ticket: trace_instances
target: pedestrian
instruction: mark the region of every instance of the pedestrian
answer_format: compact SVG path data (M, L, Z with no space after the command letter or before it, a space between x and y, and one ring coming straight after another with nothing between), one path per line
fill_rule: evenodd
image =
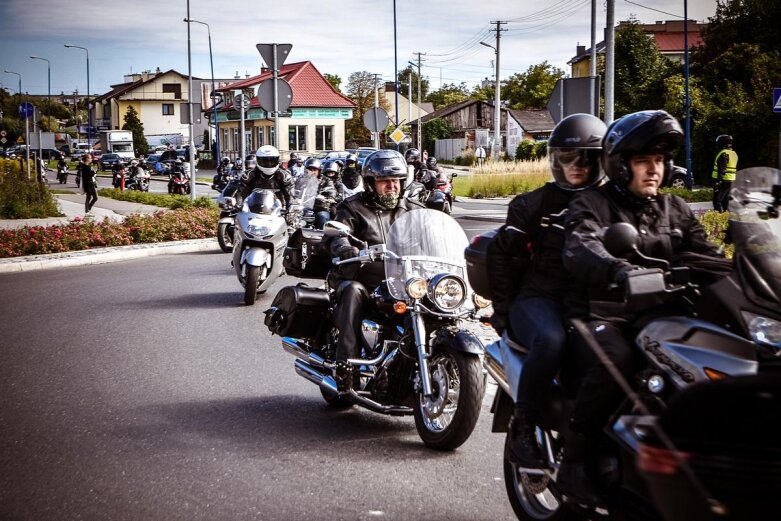
M733 144L733 138L729 135L719 135L716 140L719 151L716 156L712 173L713 185L713 202L714 210L718 212L726 212L728 209L728 201L731 184L735 180L738 160L738 156L732 148Z
M86 195L85 204L85 213L90 213L91 209L98 199L97 192L97 184L96 179L97 173L92 165L93 158L91 154L87 153L82 156L81 161L78 166L78 174L81 178L82 187Z
M486 155L486 153L482 145L479 145L476 150L475 152L475 156L477 161L477 165L482 168Z

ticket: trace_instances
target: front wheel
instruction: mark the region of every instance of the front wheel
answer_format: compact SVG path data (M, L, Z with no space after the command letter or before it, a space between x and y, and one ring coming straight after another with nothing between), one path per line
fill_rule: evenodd
M218 226L217 237L219 245L221 249L224 253L231 253L233 246L233 242L231 234L229 232L230 223L219 223Z
M260 276L260 267L248 265L246 272L245 289L244 300L246 305L252 305L256 302L258 283Z
M429 397L423 396L422 391L416 398L413 405L416 428L423 442L433 449L447 451L457 448L466 441L475 427L480 411L484 390L484 383L479 357L456 351L446 350L436 353L429 361L433 394Z

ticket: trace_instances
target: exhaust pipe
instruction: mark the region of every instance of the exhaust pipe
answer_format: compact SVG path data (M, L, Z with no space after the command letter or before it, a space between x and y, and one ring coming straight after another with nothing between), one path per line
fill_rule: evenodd
M282 344L284 349L309 365L322 369L328 368L329 366L325 359L318 355L311 352L311 347L303 341L290 337L282 337Z
M336 383L331 375L321 372L318 368L311 365L303 360L295 360L294 363L296 373L309 381L318 385L322 388L335 394L338 394Z

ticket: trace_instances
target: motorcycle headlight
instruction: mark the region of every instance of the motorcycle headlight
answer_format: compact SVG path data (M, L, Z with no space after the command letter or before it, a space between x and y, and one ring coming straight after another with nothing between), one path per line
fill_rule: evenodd
M427 291L427 287L426 282L424 279L417 277L413 277L408 280L407 281L405 286L406 292L412 299L418 299L422 298L426 295Z
M271 233L271 230L269 226L261 226L249 224L247 228L249 232L255 235L259 235L263 236Z
M431 279L428 288L428 295L432 302L443 311L452 311L462 306L466 298L466 285L460 277L448 274L439 274Z
M744 311L742 313L744 319L748 325L749 334L754 341L759 344L767 345L779 350L777 354L781 354L781 322L768 318Z
M481 296L476 293L473 293L473 301L476 308L481 309L489 307L492 303L492 301Z

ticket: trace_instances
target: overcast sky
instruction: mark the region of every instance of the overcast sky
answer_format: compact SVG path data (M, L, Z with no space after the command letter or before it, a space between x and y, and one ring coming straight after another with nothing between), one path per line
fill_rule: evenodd
M0 0L0 63L2 69L22 73L22 90L34 94L47 94L47 63L29 58L34 55L51 60L51 94L87 91L86 52L63 47L65 43L89 48L91 95L105 93L112 84L122 83L124 74L146 70L173 69L187 75L187 0ZM545 60L569 73L567 61L574 56L576 44L590 46L590 0L540 0L532 3L519 0L396 0L398 70L404 69L417 52L425 53L422 74L430 79L432 91L444 83L466 82L470 87L493 74L494 51L478 42L495 43L492 21L509 21L502 28L500 66L503 79ZM311 60L321 73L338 74L346 85L349 73L366 70L392 80L394 73L394 16L392 0L253 0L242 2L190 0L190 16L211 26L215 78L258 73L262 62L255 47L256 43L291 43L293 47L287 62ZM643 23L683 18L685 0L615 0L616 22L634 16ZM191 24L192 75L210 78L208 39L205 25ZM716 12L716 0L688 0L689 19L705 21ZM605 0L597 0L597 41L602 40L605 17ZM16 92L19 81L16 75L0 74L1 85Z

